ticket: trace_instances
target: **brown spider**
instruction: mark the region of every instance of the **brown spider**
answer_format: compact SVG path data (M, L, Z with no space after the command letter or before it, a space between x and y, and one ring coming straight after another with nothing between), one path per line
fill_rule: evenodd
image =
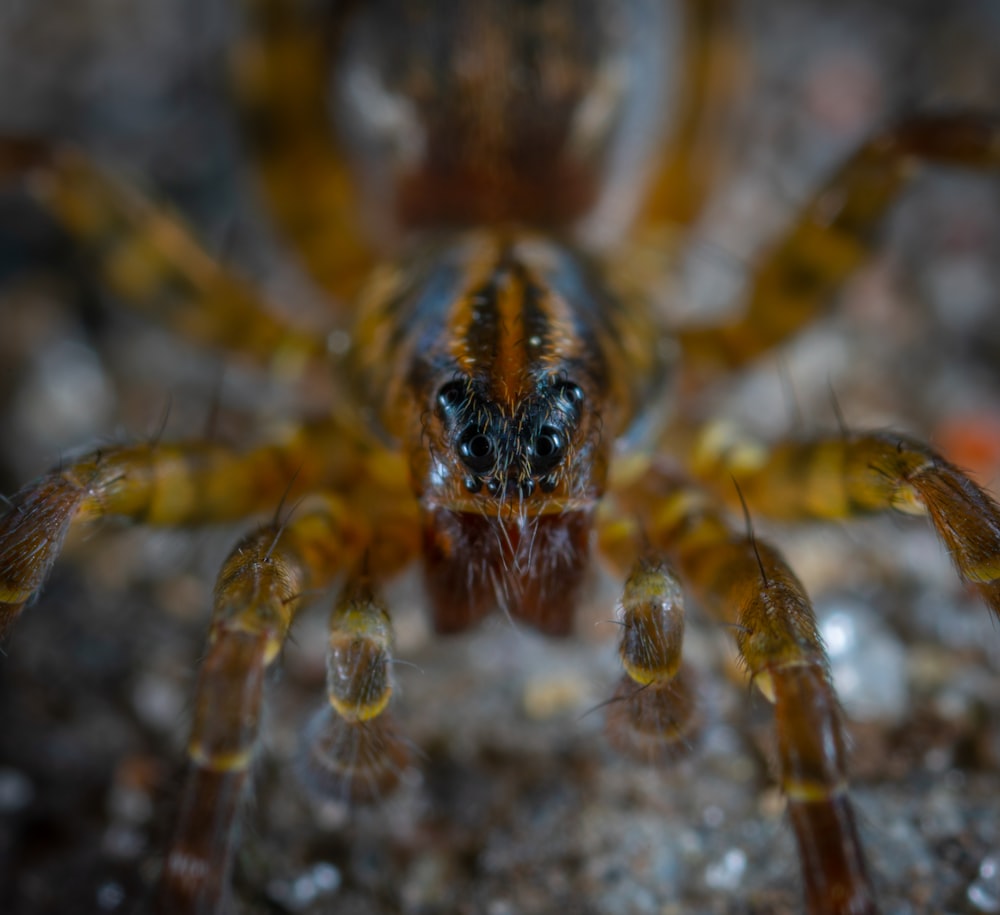
M420 553L435 629L461 631L499 605L512 618L554 636L567 633L596 549L625 577L620 655L626 671L606 716L613 744L661 765L692 730L690 680L679 659L684 613L674 572L732 635L755 686L775 705L779 776L799 849L808 908L815 913L876 910L847 790L843 726L808 600L779 553L729 517L739 490L755 517L836 519L893 508L930 515L965 580L998 611L1000 516L991 500L931 449L899 435L847 432L764 447L665 413L683 364L694 378L721 363L740 367L805 324L867 252L862 242L898 191L910 159L995 169L1000 157L996 119L949 115L904 120L869 141L832 177L758 269L744 316L718 327L669 329L650 301L644 242L660 225L689 219L701 198L700 135L683 110L681 135L658 155L664 100L649 81L631 83L621 72L657 73L661 63L659 6L607 8L476 3L443 23L402 4L355 4L324 29L305 28L284 2L249 4L261 25L236 59L274 208L318 278L339 301L357 300L357 321L338 371L344 375L329 414L253 451L239 451L215 441L106 448L59 468L17 494L0 528L0 581L7 625L40 586L71 524L109 515L171 526L267 515L273 519L240 542L218 576L212 628L196 694L189 769L157 899L162 911L215 911L226 890L236 810L256 742L264 672L276 658L300 602L338 577L346 580L329 627L328 708L308 728L302 769L318 795L381 798L410 766L405 722L389 718L391 628L376 589ZM29 169L35 195L95 252L106 282L124 297L152 306L179 332L300 378L329 370L330 338L306 332L263 308L252 293L205 258L177 226L72 153L11 141L3 149L11 170ZM328 45L337 47L340 149L321 132ZM714 42L694 29L692 108L712 92ZM370 251L344 200L353 193L376 199L364 210L380 249ZM630 247L614 244L632 223Z

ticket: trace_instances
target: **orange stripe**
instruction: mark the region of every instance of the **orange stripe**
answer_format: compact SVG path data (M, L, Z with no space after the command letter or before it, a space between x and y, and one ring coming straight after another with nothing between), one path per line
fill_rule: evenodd
M525 346L526 338L523 306L525 302L525 288L522 275L509 265L498 265L494 286L496 290L495 309L497 314L496 331L496 353L491 372L491 386L495 399L512 411L516 403L527 393L525 389L529 363Z

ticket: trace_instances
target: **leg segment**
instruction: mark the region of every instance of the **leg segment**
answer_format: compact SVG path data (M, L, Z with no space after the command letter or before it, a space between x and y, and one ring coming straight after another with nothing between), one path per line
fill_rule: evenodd
M835 520L895 509L911 514L928 515L949 552L962 580L977 590L996 615L1000 618L1000 506L961 472L921 442L890 433L849 433L833 438L782 443L769 449L752 446L734 446L717 450L705 449L697 460L696 471L706 479L736 480L749 504L762 515L785 519L817 518Z
M622 752L649 763L667 760L684 752L695 726L693 691L689 672L681 664L684 623L683 598L679 582L662 562L644 558L638 562L626 581L620 611L623 632L619 648L624 673L607 714L606 725L610 742Z
M810 915L860 915L877 912L866 862L847 791L847 771L843 719L829 676L828 665L810 602L794 575L774 548L732 531L713 501L704 493L654 468L623 497L623 507L658 550L663 549L675 562L683 578L716 619L732 629L738 649L754 683L774 705L781 781L800 854L807 906ZM604 533L606 550L619 553L616 528L610 524Z
M905 120L870 139L822 187L803 210L798 222L761 262L754 273L749 301L738 321L722 326L680 331L679 338L686 355L696 364L735 367L746 363L792 335L815 317L841 282L867 258L867 244L885 212L914 172L916 162L982 169L1000 169L1000 119L992 115L927 115Z
M188 339L248 357L259 364L270 367L281 377L295 378L327 361L325 334L294 328L261 301L247 285L227 272L201 249L180 222L98 169L82 155L67 149L53 149L44 143L0 139L0 181L23 176L30 194L91 254L101 278L124 302L153 316Z
M234 78L270 208L304 259L311 274L341 302L351 302L372 265L374 256L361 242L352 180L346 162L333 143L328 106L331 49L336 43L336 29L331 25L332 5L313 4L310 16L298 0L244 0L245 35L234 56ZM355 3L337 4L336 16Z
M327 671L328 707L317 715L307 732L301 769L306 785L321 796L354 801L369 801L379 798L394 786L409 759L409 748L398 735L392 717L385 712L392 694L391 663L391 624L386 610L374 597L366 576L360 576L346 585L331 615Z
M735 9L731 0L687 0L682 4L685 23L685 37L683 42L684 64L680 88L682 95L673 138L657 165L654 182L645 196L640 219L650 226L687 225L699 216L715 175L712 167L719 165L719 132L731 113L733 99L740 81L740 55L735 29Z
M227 560L218 578L208 646L199 677L188 753L190 766L183 792L179 816L162 876L156 907L162 913L215 913L228 886L234 822L258 735L264 673L277 655L303 593L325 584L341 569L358 561L369 537L340 501L330 498L312 497L287 525L271 524L242 540Z
M72 524L115 516L156 525L184 525L232 520L275 509L284 496L293 498L318 485L355 491L370 485L372 510L405 514L413 499L405 493L406 475L399 459L387 454L378 456L339 426L329 423L306 427L283 444L266 446L241 454L221 444L199 443L172 445L158 443L116 448L94 454L68 467L55 470L15 495L7 512L0 520L0 636L4 633L28 601L38 592Z

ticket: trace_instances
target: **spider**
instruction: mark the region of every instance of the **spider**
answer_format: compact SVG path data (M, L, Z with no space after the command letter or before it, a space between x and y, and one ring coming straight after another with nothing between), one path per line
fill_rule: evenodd
M516 92L515 121L532 142L503 152L518 162L515 179L494 161L496 139L455 101L437 126L434 104L417 105L438 172L405 174L395 183L399 225L373 223L373 237L387 245L412 227L464 224L461 235L430 240L380 264L339 224L326 224L337 244L304 238L317 208L335 220L344 191L338 171L305 181L315 135L276 99L311 98L316 84L251 85L252 126L272 140L263 162L280 218L298 230L306 258L341 299L360 298L358 328L343 361L364 413L338 406L334 417L302 427L288 440L242 457L213 440L177 450L165 441L98 451L20 491L5 519L4 586L13 606L38 588L72 515L125 499L118 511L156 524L216 520L265 512L273 519L236 548L220 574L213 628L194 705L189 774L161 885L161 908L214 910L225 891L235 805L247 775L262 673L273 661L296 606L338 572L347 579L331 623L330 710L307 731L304 768L319 793L381 795L408 768L404 721L388 719L388 625L376 588L421 550L436 629L461 630L498 604L513 618L553 635L564 634L581 593L593 534L627 581L622 602L622 659L628 672L606 712L613 742L656 763L688 735L688 679L677 661L682 614L672 569L716 611L744 652L755 688L775 703L783 765L779 770L802 855L810 911L874 910L844 786L841 726L803 594L780 556L723 510L741 491L753 514L841 516L827 485L796 485L793 492L768 478L766 449L690 426L686 415L657 428L679 370L675 348L696 367L718 357L741 365L792 331L770 321L787 313L768 303L721 332L684 329L669 337L642 303L639 263L616 258L600 236L615 219L593 220L589 214L628 198L627 186L602 199L592 173L573 173L574 159L535 155L552 142ZM110 283L128 295L152 288L176 304L177 290L211 270L171 223L117 192L83 159L20 147L30 160L45 160L37 187L66 221L91 212L125 219L100 238ZM987 591L996 550L997 510L985 495L916 442L890 434L866 436L843 430L823 443L777 445L773 463L821 475L856 448L864 481L852 500L884 508L900 475L892 467L918 454L959 501L917 487L917 494L943 512L945 533L965 575ZM888 200L865 213L870 197L835 199L865 161L893 176L900 152L954 163L995 165L996 127L991 121L945 117L905 122L865 146L814 202L825 240L869 224ZM222 276L204 308L167 310L168 322L297 375L327 362L329 344L263 312L253 295ZM372 4L343 20L345 61L371 110L342 109L343 118L378 112L398 131L409 112L364 84L365 62L384 49L389 73L406 55L371 38L393 36ZM861 250L834 264L806 218L788 236L792 245L817 244L819 255L767 260L813 312ZM780 641L785 664L753 646L766 615L752 607L790 599L799 635ZM372 193L385 188L377 140L347 126L365 164L360 181ZM530 43L508 45L494 8L484 3L482 57L526 52ZM578 110L572 68L554 54L550 104ZM137 502L129 483L149 458L163 467L162 498ZM264 4L272 28L262 31L258 55L283 54L284 4ZM615 96L614 67L587 101L623 113L646 97ZM180 254L180 274L166 276L144 259L143 245ZM507 116L504 95L482 91L474 62L463 88ZM690 209L692 202L653 195L647 221ZM272 579L279 596L263 609L244 599L245 588ZM667 442L681 470L631 438L639 425L652 446ZM289 171L316 193L286 197ZM826 815L841 824L839 840L812 824ZM683 166L683 142L664 162L664 173ZM308 62L309 31L295 37L296 56ZM961 530L970 528L983 557L963 547ZM742 603L719 600L730 586L748 592ZM795 695L812 705L800 723L793 713ZM96 193L97 209L81 209L77 193ZM579 236L572 244L556 241L571 225ZM526 12L524 34L543 28ZM628 455L611 448L627 439Z

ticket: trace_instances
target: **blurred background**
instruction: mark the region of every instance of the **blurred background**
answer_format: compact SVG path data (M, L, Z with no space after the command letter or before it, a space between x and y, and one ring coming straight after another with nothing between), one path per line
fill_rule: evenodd
M271 686L270 715L236 865L236 911L251 913L715 913L780 913L800 910L798 865L773 777L769 708L734 673L720 634L693 612L687 652L698 671L704 726L699 748L668 771L651 771L617 758L604 743L599 712L617 677L614 583L602 583L580 616L577 640L554 645L496 619L469 637L435 641L423 620L412 576L389 594L397 628L397 716L422 755L396 796L357 814L306 799L291 773L299 729L322 699L324 605L304 614ZM167 533L109 526L72 543L37 605L24 614L0 655L0 910L14 914L141 911L157 869L178 791L190 700L216 570L241 529ZM780 544L816 598L853 739L854 795L885 912L1000 913L1000 626L959 586L944 552L924 524L893 518L828 528L756 526ZM850 427L889 427L927 438L988 487L1000 488L1000 178L936 169L920 176L886 221L885 239L842 291L835 309L789 346L684 404L693 416L733 418L763 436L836 429L838 409ZM222 56L234 33L234 12L221 0L80 0L59 6L6 0L0 4L0 131L66 139L184 215L210 252L251 279L275 302L309 320L323 314L323 301L282 246L258 201L226 90ZM754 260L836 163L877 126L912 109L998 106L1000 9L988 0L826 3L750 0L741 4L737 28L748 62L747 91L720 136L728 164L676 270L678 307L702 311L739 300ZM0 491L8 493L73 453L111 442L218 434L237 441L300 410L295 393L181 342L109 301L72 245L22 198L0 195Z

